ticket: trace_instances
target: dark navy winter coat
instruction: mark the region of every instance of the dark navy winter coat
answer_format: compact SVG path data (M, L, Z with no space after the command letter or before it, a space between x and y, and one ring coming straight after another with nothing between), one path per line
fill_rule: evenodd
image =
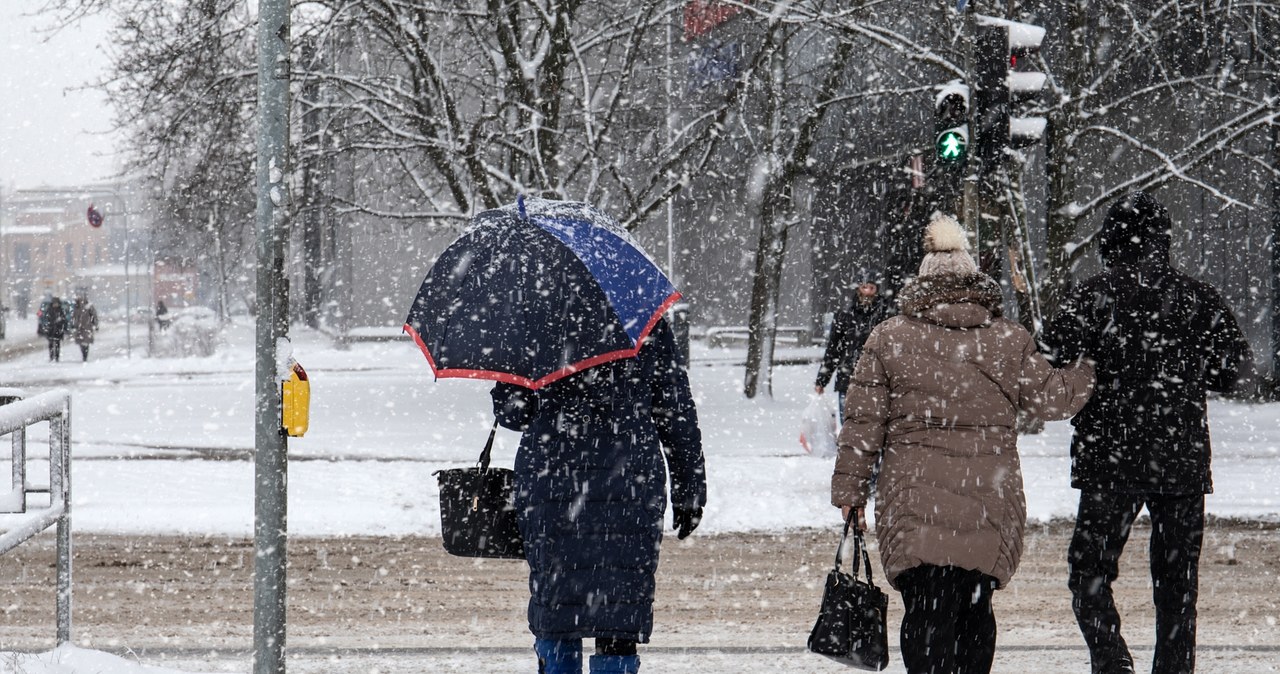
M530 571L529 624L534 636L545 639L610 638L647 642L652 631L654 587L667 500L666 473L669 468L673 503L687 507L702 507L706 497L703 456L696 412L685 371L679 366L672 333L665 321L659 321L636 357L595 366L536 391L501 383L492 390L495 413L503 427L524 431L516 459L516 505Z

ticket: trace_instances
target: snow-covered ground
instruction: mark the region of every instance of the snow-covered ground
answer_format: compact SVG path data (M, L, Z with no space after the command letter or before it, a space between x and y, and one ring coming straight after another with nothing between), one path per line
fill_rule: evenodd
M15 358L0 370L0 385L22 388L30 395L61 386L73 391L73 526L75 533L252 535L253 509L253 376L253 324L241 321L225 331L218 353L206 358L146 359L144 330L133 329L133 356L125 356L123 327L107 326L89 362L81 363L75 344L66 344L61 363L49 363L43 350ZM361 342L339 351L322 335L295 328L292 351L311 377L311 425L306 437L290 440L289 527L292 536L438 534L439 516L434 470L474 463L492 422L486 382L434 379L423 357L410 340ZM707 532L774 531L835 524L839 512L827 504L832 461L807 455L798 441L801 412L811 399L815 364L777 366L772 397L742 397L742 349L709 350L695 343L691 379L699 407L708 471L709 501L702 529ZM1248 405L1215 401L1211 405L1216 492L1206 500L1212 515L1273 520L1280 518L1280 405ZM1029 516L1037 520L1073 516L1076 494L1069 486L1068 424L1062 421L1020 441ZM41 669L32 660L14 670L0 653L0 671L134 674L125 666L98 664ZM518 440L517 434L500 430L493 461L510 466ZM29 434L34 454L45 452L45 433ZM9 340L22 339L23 323L10 324ZM0 515L0 531L12 527L18 516ZM785 356L814 356L814 350L794 350ZM34 465L29 480L41 481L41 467ZM91 660L96 654L72 651L76 658ZM174 460L204 457L234 460Z
M253 467L251 461L174 461L199 456L246 459L253 446L253 339L251 323L240 323L228 330L219 353L207 358L147 359L135 333L134 357L110 353L123 343L118 327L107 334L89 362L81 364L72 344L61 363L49 363L43 353L30 354L4 366L0 385L24 388L29 395L57 386L73 391L73 476L76 532L252 535ZM306 437L290 439L290 533L299 536L437 534L438 508L433 470L474 463L492 422L487 382L452 379L435 381L423 357L409 340L358 343L339 351L322 335L295 329L292 350L311 376L311 425ZM837 512L827 504L831 461L807 455L798 440L801 413L811 396L815 364L777 366L772 397L743 398L741 350L705 350L696 343L691 378L699 406L708 468L709 502L702 528L708 532L780 530L829 524ZM1211 407L1216 491L1206 501L1210 514L1280 520L1280 405L1250 405L1213 401ZM1030 518L1038 520L1073 516L1076 494L1069 486L1069 424L1060 422L1020 441ZM511 464L519 435L500 429L494 457L496 465ZM34 451L43 452L44 433L31 433Z

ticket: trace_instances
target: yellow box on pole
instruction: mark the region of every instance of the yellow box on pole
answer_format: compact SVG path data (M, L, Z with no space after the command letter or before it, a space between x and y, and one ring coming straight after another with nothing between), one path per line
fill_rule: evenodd
M295 361L290 363L290 373L288 378L282 382L282 425L289 437L302 437L308 429L310 396L309 383L307 374L300 364Z

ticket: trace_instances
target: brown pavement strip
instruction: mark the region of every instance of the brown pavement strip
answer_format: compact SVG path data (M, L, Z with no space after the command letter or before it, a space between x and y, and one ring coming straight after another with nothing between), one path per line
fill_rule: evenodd
M289 543L289 647L298 653L444 653L463 645L493 653L519 653L531 643L524 617L528 571L522 562L464 559L445 555L437 538L379 538L295 539ZM248 651L252 636L252 545L244 539L78 535L75 540L73 631L77 645L100 649L180 653L212 649L226 654ZM666 539L659 574L653 654L710 653L799 653L814 618L839 531L806 530L780 534L695 535L685 541ZM1255 524L1215 522L1206 533L1201 579L1199 644L1203 653L1249 651L1280 659L1280 530ZM1065 554L1070 527L1057 524L1030 528L1022 567L1009 587L995 595L1001 649L1010 653L1073 652L1082 649L1067 590ZM0 558L0 650L42 651L53 647L54 539L46 533ZM1146 553L1148 530L1138 527L1131 538L1116 588L1128 640L1136 650L1151 647L1153 624ZM891 590L889 622L894 645L902 608Z

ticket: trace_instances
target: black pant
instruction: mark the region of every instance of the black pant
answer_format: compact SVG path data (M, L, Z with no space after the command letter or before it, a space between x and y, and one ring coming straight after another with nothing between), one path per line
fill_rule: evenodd
M87 361L88 355L89 355L90 345L89 343L81 343L79 344L82 355L83 361Z
M60 354L61 338L48 338L48 346L50 361L60 361Z
M899 636L903 661L908 674L965 674L990 672L994 657L997 627L991 604L992 594L998 583L994 577L977 571L948 566L923 565L904 572L896 579L906 607Z
M1168 495L1082 492L1075 530L1068 552L1069 585L1073 595L1073 608L1091 655L1092 671L1096 674L1133 671L1132 657L1120 632L1121 622L1110 587L1118 574L1118 562L1137 514L1145 504L1151 517L1150 562L1156 618L1156 638L1152 674L1188 674L1194 671L1199 560L1204 526L1204 495Z

